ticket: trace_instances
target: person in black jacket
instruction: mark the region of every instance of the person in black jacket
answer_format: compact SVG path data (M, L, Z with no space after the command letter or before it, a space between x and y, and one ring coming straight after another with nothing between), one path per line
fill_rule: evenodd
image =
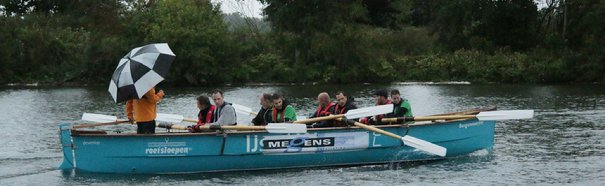
M348 111L353 109L357 109L357 107L354 103L354 98L350 96L346 93L342 91L340 91L336 93L336 95L337 103L334 109L333 115L344 114L348 112ZM341 127L346 126L344 122L334 121L333 124L334 127Z
M252 122L255 126L259 126L266 125L272 122L272 118L273 104L272 95L267 93L265 93L260 96L260 102L261 108L257 114L255 118L253 118Z

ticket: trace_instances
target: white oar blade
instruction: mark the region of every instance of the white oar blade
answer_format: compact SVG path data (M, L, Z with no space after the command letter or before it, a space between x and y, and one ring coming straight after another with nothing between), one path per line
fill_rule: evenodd
M481 112L476 116L478 119L483 121L488 120L494 121L501 120L523 119L531 118L535 115L533 110L504 110L502 111L491 111Z
M247 115L252 115L252 109L248 107L242 105L236 104L232 104L232 105L234 108L236 112L241 113Z
M393 112L393 104L387 104L389 105L384 105L369 107L356 109L350 110L344 116L348 119L353 119L378 115L385 114Z
M264 128L270 133L305 133L307 132L307 128L305 124L282 123L270 123Z
M182 115L168 114L162 113L158 113L155 120L164 122L175 123L179 123L183 121L184 117Z
M431 143L427 141L423 140L407 135L401 138L401 139L404 143L404 144L415 148L423 151L427 152L444 157L446 155L447 149L441 146Z
M83 113L82 118L82 120L86 121L103 123L112 122L118 121L116 116L114 116L99 114L87 113Z

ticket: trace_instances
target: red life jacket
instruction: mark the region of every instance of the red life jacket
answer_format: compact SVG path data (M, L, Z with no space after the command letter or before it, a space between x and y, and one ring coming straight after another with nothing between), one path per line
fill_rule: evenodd
M375 121L382 121L380 120L386 116L383 114L381 115L376 115L375 117ZM384 104L382 105L385 105L392 104L391 100L386 100L388 101Z
M285 112L286 108L284 106L284 108L281 112L281 120L277 120L277 114L278 112L276 108L273 109L272 118L273 120L272 121L277 123L280 122L284 122L285 120Z
M337 114L342 114L346 113L344 112L346 108L346 105L344 106L339 110L340 105L338 104L336 104L335 107L334 114L339 115Z
M318 108L315 114L316 117L320 117L321 112L327 112L329 109L330 108L334 106L335 104L332 102L330 102L327 106L323 108L320 106L318 106Z
M197 124L199 125L203 125L207 123L211 123L212 122L213 114L216 109L216 107L215 105L211 105L207 113L206 114L205 121L202 122L201 119L202 119L202 115L201 111L198 115L198 120Z

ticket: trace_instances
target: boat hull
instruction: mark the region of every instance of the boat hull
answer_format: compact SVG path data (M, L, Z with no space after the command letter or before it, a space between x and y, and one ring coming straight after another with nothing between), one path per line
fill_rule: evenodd
M64 161L60 169L75 169L80 171L110 173L179 173L232 171L327 166L389 163L394 162L443 159L438 156L419 151L403 144L400 140L395 139L359 128L349 128L310 130L305 134L274 134L263 132L242 132L207 134L169 133L149 135L117 134L113 135L101 134L73 134L69 124L60 124L61 142L63 146ZM481 149L491 149L493 145L495 121L464 120L420 125L398 126L383 126L381 129L403 136L408 135L440 145L448 149L446 158L468 154Z

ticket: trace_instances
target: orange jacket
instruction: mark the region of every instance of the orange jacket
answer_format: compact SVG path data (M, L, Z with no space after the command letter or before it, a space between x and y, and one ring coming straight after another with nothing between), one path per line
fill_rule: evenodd
M165 93L159 91L156 95L155 88L151 88L145 95L143 98L139 99L128 100L126 103L126 114L128 118L134 118L135 121L140 122L145 122L155 120L156 116L156 107L157 103L161 100Z

